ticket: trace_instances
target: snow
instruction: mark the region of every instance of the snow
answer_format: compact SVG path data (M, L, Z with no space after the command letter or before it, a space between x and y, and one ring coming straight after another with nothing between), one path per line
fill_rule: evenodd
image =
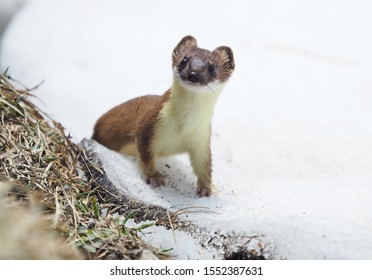
M195 195L195 180L188 158L184 155L163 159L158 164L160 170L166 174L168 185L159 189L153 189L144 183L134 160L114 153L98 145L94 147L104 165L111 180L135 197L173 210L193 206L207 207L215 213L194 214L189 217L212 229L226 228L235 232L264 234L264 241L275 245L275 258L302 259L372 259L372 249L372 77L372 38L370 34L372 5L370 1L254 1L131 1L76 0L56 1L28 0L7 30L3 38L0 59L2 67L10 66L10 74L31 87L44 80L44 84L35 92L46 105L40 106L61 122L78 141L91 135L94 122L104 112L127 99L144 94L161 94L170 86L172 75L170 61L172 49L185 34L193 34L201 47L211 49L221 45L228 45L234 50L236 70L217 103L213 121L212 147L214 166L213 179L220 192L216 197L198 199Z
M0 0L0 44L1 42L1 36L5 29L11 18L16 12L19 8L23 2L23 0Z

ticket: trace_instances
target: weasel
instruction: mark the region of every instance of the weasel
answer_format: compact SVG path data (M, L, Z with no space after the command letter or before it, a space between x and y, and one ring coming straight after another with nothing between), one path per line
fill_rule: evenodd
M212 164L210 143L211 131L211 121L215 103L223 88L233 72L235 67L234 59L232 50L226 46L221 46L212 51L204 49L198 47L196 39L191 36L185 36L174 49L172 55L173 82L170 88L162 95L147 95L135 98L115 107L99 118L95 125L92 138L107 147L118 152L137 157L147 183L157 187L165 184L164 177L156 168L155 161L157 157L174 155L181 153L188 153L194 172L197 177L197 187L196 194L200 197L209 196L213 193L212 174Z

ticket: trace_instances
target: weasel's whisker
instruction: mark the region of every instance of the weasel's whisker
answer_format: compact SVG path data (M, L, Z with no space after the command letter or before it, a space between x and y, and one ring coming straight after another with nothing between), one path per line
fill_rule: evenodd
M213 89L212 85L208 84L207 85L207 86L212 94L217 100L218 97L218 93Z

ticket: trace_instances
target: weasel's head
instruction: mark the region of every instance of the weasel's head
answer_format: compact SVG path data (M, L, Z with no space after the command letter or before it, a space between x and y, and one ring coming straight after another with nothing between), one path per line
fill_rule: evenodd
M172 66L175 80L183 87L196 90L201 87L206 87L210 89L219 88L225 84L233 72L235 67L234 59L232 50L226 46L221 46L212 51L211 51L197 47L197 42L195 38L191 36L185 36L177 45L174 49L172 55Z

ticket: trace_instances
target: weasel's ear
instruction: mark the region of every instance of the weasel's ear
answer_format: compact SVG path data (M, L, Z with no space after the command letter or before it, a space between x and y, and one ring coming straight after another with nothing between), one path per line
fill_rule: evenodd
M197 42L195 38L189 35L184 37L181 40L174 49L172 55L172 59L174 63L180 58L183 58L186 52L186 50L194 48L198 47L197 46Z
M221 58L221 62L220 67L226 69L224 70L228 70L233 71L235 68L235 63L232 49L229 47L225 46L221 46L217 48L213 51L218 53L220 53L219 54Z

